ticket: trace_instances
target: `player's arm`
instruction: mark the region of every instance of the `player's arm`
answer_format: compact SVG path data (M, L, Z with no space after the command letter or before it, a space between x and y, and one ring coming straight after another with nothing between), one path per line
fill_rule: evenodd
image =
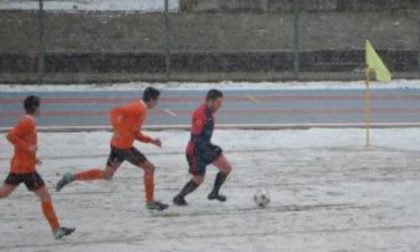
M153 142L154 139L144 134L140 131L138 132L137 133L135 137L136 140L146 143L150 143Z
M163 146L159 138L155 139L142 133L141 131L137 132L137 133L135 137L136 140L146 143L151 143L159 147Z
M15 146L20 149L23 149L31 151L36 151L37 147L32 145L30 142L26 141L23 137L24 136L33 129L33 126L29 123L24 121L20 123L16 126L16 127L9 131L6 137L10 143L11 143Z

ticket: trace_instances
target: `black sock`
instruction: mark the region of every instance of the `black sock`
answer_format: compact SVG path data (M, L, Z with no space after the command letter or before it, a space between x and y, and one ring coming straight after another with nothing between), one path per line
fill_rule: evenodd
M221 173L223 172L218 172L218 174L216 176L213 189L212 192L218 194L219 194L219 191L221 187L225 181L228 175L229 174Z
M181 191L178 195L182 197L184 197L195 190L199 185L197 185L193 180L189 180L191 181L187 182Z

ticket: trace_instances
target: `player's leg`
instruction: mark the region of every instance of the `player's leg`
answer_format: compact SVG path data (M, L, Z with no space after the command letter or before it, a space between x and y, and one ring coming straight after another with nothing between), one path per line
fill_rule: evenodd
M45 185L43 180L37 172L33 172L35 173L24 175L26 176L25 180L25 184L29 190L34 192L36 196L40 199L42 211L50 226L54 236L57 240L64 236L69 235L76 230L73 228L60 227L59 222L54 209L52 202L51 197Z
M73 180L83 181L96 180L110 180L121 165L124 161L125 159L124 155L126 150L116 149L118 148L111 147L111 151L108 158L105 169L94 168L86 171L77 173L73 175Z
M141 162L140 162L136 165L142 168L144 172L143 178L143 182L145 191L146 202L149 203L154 201L154 174L155 166L151 162L146 160L147 161Z
M188 204L185 199L186 196L191 193L195 190L203 183L205 176L205 172L206 166L204 162L198 157L195 155L188 155L187 153L187 160L190 168L189 171L193 176L191 180L187 182L181 190L173 199L173 203L176 205L180 206L184 206Z
M129 150L125 159L135 166L142 168L144 172L143 181L144 186L145 190L146 206L150 209L164 210L164 209L168 208L168 205L162 203L154 200L154 177L155 165L148 160L140 151L133 147Z
M0 188L0 199L8 197L17 187L18 186L14 185L4 183Z
M213 165L217 167L219 171L216 176L214 184L212 191L208 196L208 199L213 200L211 199L216 199L220 201L226 201L226 197L223 195L219 194L220 188L221 188L230 172L231 172L232 168L229 162L222 153L213 163Z
M121 166L122 162L117 162L112 163L108 163L104 170L97 168L90 169L82 172L81 172L73 174L73 181L80 181L101 180L111 180L118 169Z
M185 199L186 196L194 191L202 184L204 180L204 176L194 175L191 180L187 182L181 190L173 199L173 203L176 205L180 206L184 206L188 205L187 201Z
M8 197L19 185L23 180L21 175L10 172L6 178L3 185L0 188L0 199Z
M121 165L125 158L121 157L123 150L119 150L111 147L111 152L107 161L107 164L104 170L97 168L89 169L85 171L73 174L69 173L64 174L61 180L57 183L56 187L56 191L60 191L63 187L75 181L79 181L102 180L110 180Z

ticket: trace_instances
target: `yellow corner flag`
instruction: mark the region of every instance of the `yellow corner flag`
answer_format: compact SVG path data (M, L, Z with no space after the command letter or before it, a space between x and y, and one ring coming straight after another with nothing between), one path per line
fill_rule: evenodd
M371 43L367 40L366 41L366 64L367 64L369 68L373 69L375 71L376 79L381 82L390 82L391 80L391 74L376 52Z

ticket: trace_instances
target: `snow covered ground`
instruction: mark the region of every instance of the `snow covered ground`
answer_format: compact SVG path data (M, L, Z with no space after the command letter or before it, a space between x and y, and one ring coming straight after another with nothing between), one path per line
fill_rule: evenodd
M360 129L325 129L266 131L219 130L215 132L214 143L222 145L235 170L222 190L229 198L226 203L209 202L205 197L212 185L216 169L209 167L205 184L188 198L190 206L182 208L172 206L165 214L153 214L144 208L142 173L129 164L125 164L111 182L73 183L58 194L52 189L63 173L103 165L107 157L110 132L39 133L40 155L44 162L39 171L44 177L53 197L56 210L64 225L74 226L78 229L72 236L60 241L53 240L36 199L22 186L6 200L0 200L0 251L306 251L417 251L420 247L420 149L420 129L415 128L399 129L376 129L372 131L373 146L369 148L364 147L364 131ZM181 131L146 132L161 138L164 143L163 149L141 144L137 145L158 167L156 174L156 197L168 203L188 178L184 149L189 133ZM12 149L1 134L0 139L0 178L4 179L8 170ZM252 195L258 188L265 188L271 193L272 203L267 209L259 209L253 206Z
M44 0L44 9L48 11L129 11L152 12L164 12L164 0L88 0ZM0 0L0 9L10 9L33 10L39 9L39 0ZM178 11L179 0L169 0L169 9L172 13Z
M234 90L256 90L263 89L286 90L299 90L354 89L365 89L365 85L364 81L329 81L307 82L238 82L225 81L213 83L196 83L192 82L188 83L182 82L157 83L135 82L131 83L109 84L90 84L60 85L56 84L52 85L19 85L1 84L1 92L12 92L45 91L49 91L53 92L58 91L109 91L113 90L117 91L138 90L151 85L160 89L169 90L206 90L210 88L214 88ZM407 80L401 79L399 80L393 80L389 83L385 83L371 82L371 89L416 89L420 88L420 80Z

